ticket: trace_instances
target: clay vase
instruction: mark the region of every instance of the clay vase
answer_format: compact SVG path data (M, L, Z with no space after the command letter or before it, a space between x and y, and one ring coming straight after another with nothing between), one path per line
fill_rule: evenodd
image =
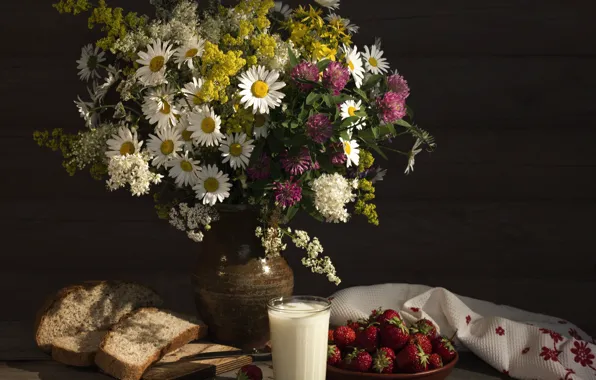
M267 302L275 297L292 295L294 283L293 273L284 257L264 258L264 251L259 240L255 235L255 229L258 224L256 211L240 206L218 207L220 219L212 224L212 229L206 232L200 248L197 265L192 277L196 307L200 317L208 326L209 336L211 341L244 349L263 348L269 340L269 327L267 309Z

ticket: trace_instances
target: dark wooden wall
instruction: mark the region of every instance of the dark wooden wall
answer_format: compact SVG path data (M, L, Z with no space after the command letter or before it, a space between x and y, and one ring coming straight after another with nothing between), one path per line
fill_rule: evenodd
M393 67L406 76L412 88L411 105L415 108L417 122L435 134L439 148L431 155L420 155L413 176L402 175L405 163L400 156L385 164L390 173L377 189L381 228L372 227L360 220L348 225L318 225L303 217L295 224L316 231L343 277L342 287L383 282L406 282L442 286L458 293L567 318L595 333L596 290L595 223L596 158L592 150L595 142L596 38L593 1L529 0L342 0L341 13L362 27L356 42L372 44L374 36L380 36ZM92 39L84 17L61 16L50 7L51 0L1 1L0 120L0 156L3 168L0 190L0 224L2 260L0 266L1 320L29 319L46 294L67 283L90 279L118 278L139 280L158 288L175 308L192 311L188 273L198 247L154 215L151 199L133 199L125 192L110 193L84 173L71 179L61 167L59 157L36 146L31 139L32 130L60 127L72 130L82 125L73 102L77 94L85 95L85 88L77 78L75 61L82 45ZM328 295L337 288L299 266L299 252L291 251L288 257L296 272L296 292ZM150 11L145 1L119 1L135 9Z

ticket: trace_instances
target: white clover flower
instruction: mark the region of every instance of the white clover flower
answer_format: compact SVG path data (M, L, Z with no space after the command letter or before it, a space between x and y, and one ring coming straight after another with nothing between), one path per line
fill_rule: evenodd
M349 181L344 177L337 173L333 174L323 174L318 178L313 181L311 187L315 193L315 207L328 222L338 223L341 222L347 222L349 215L345 205L355 200L355 195L353 192L353 181Z
M112 191L129 185L131 193L136 196L140 196L149 193L150 185L160 183L163 176L159 174L154 173L149 170L149 165L150 155L146 152L138 152L133 154L121 155L116 155L111 157L108 166L108 173L110 178L107 181L108 188Z

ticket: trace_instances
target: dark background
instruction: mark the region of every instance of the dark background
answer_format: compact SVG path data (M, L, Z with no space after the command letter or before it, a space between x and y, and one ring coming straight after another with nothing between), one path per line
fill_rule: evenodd
M381 37L389 62L407 78L413 91L408 103L416 110L416 122L433 133L439 145L435 153L419 155L414 175L404 176L405 159L395 156L383 164L390 172L377 188L381 227L369 226L361 218L347 225L321 225L302 217L295 224L317 234L334 260L345 287L386 282L418 283L445 287L457 293L569 319L594 334L596 330L595 190L596 158L593 152L595 133L596 48L593 0L582 1L464 0L343 0L340 13L362 27L356 43L373 44L375 35ZM78 80L76 66L81 46L94 40L95 35L87 30L85 16L60 15L50 6L52 0L1 1L0 120L0 157L3 167L0 191L0 225L2 259L0 269L1 320L30 320L45 296L63 285L84 280L114 278L138 280L157 288L175 309L193 311L189 275L199 247L154 214L151 199L132 198L127 191L111 193L85 173L70 178L62 168L59 156L36 146L31 137L33 130L61 127L72 130L84 127L73 103L77 95L86 96L85 86ZM299 266L300 252L290 251L287 256L296 273L296 292L329 295L338 288ZM109 1L136 10L151 12L146 1Z

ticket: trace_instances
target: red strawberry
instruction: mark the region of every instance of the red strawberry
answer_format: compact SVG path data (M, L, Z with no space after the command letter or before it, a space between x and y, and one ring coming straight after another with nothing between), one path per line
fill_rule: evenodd
M343 363L343 368L353 371L360 372L368 372L371 368L373 359L371 355L366 351L355 348L352 352L345 357Z
M376 350L378 346L379 342L379 327L372 325L365 328L359 328L356 332L356 345L361 348L367 351L372 352Z
M355 331L351 328L347 326L341 326L336 328L333 335L333 340L337 346L341 349L350 346L355 342L356 336Z
M384 351L385 354L392 359L395 360L396 356L395 352L391 348L385 347L381 347L377 350L382 351Z
M262 372L260 368L254 365L250 364L251 365L246 365L242 367L241 368L237 374L236 380L262 380L263 376Z
M328 335L328 343L331 344L333 343L334 339L334 330L330 329L329 328Z
M437 330L435 325L430 320L426 319L419 319L410 329L412 334L415 333L421 333L428 336L431 340L437 337Z
M401 318L400 314L396 311L391 309L387 309L377 316L376 321L380 323L381 324L386 323L390 320L394 318L396 318L401 319Z
M394 365L395 355L393 351L389 349L384 350L382 349L378 349L373 356L373 363L372 368L374 372L388 374L393 373ZM388 350L390 353L389 355Z
M433 352L437 353L441 357L443 362L446 363L450 362L456 355L456 351L451 340L448 338L440 336L432 341Z
M348 320L347 322L347 326L351 328L351 329L355 331L359 329L358 328L362 327L361 323L357 321Z
M429 356L429 369L435 369L443 367L443 363L442 359L440 355L436 353L434 353Z
M336 366L342 361L341 354L341 352L337 346L333 345L329 345L328 347L327 362L329 365Z
M380 333L382 346L388 347L396 351L402 348L407 344L409 337L409 333L407 328L405 324L400 318L394 317L386 323L382 325Z
M428 336L425 335L420 333L416 333L412 335L411 335L409 339L409 343L412 344L416 344L420 345L425 353L430 354L433 352L432 342L431 341Z
M398 368L403 371L413 373L423 372L428 370L429 359L429 355L425 353L420 345L416 344L407 344L396 356L396 363Z

